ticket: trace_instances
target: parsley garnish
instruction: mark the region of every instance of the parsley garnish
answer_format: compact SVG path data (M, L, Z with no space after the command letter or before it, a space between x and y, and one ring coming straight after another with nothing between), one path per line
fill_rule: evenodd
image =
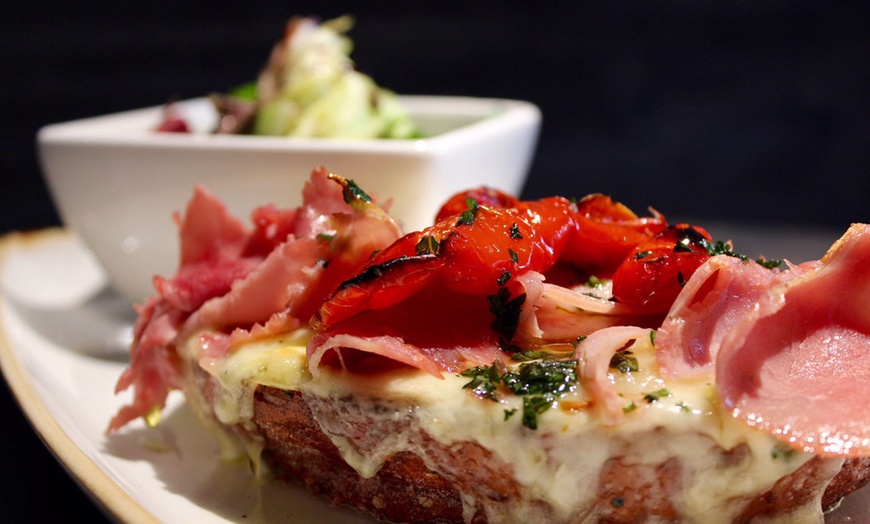
M596 276L592 275L587 279L586 285L592 288L599 288L604 286L605 282Z
M767 269L776 269L782 267L783 261L778 259L774 259L768 260L762 257L760 257L754 261Z
M489 366L480 366L468 369L460 373L461 376L473 378L471 381L463 386L464 389L469 389L479 396L495 401L497 401L495 394L498 384L501 379L501 374L498 369L496 364Z
M532 396L523 398L523 414L522 421L523 425L531 429L537 429L537 417L550 409L556 399L549 395L543 395L541 396Z
M479 205L476 199L470 197L466 199L467 210L462 213L456 225L471 225L474 221L479 210Z
M611 359L609 366L610 368L618 370L622 373L637 372L639 369L638 361L631 351L620 351L615 353Z
M517 330L521 308L526 299L526 294L521 294L516 297L511 298L508 288L501 287L496 294L487 296L490 311L495 316L495 320L491 323L491 328L499 334L504 340L509 341L513 338Z
M523 237L516 223L513 223L509 230L510 237L513 239L522 239Z
M504 271L501 276L497 279L497 283L501 286L502 286L510 279L512 275L509 271Z
M562 359L569 355L573 352L559 352L538 350L538 351L527 350L523 351L521 350L511 355L511 360L522 362L526 362L536 360L551 360Z
M688 252L690 253L694 251L691 247L692 241L689 237L682 238L675 244L674 249L675 252Z
M355 200L361 200L365 202L371 202L371 197L364 191L352 180L348 179L343 189L343 198L345 202L349 204Z
M496 393L500 385L512 393L523 397L522 424L531 429L537 429L537 417L551 408L558 399L573 389L578 381L577 370L578 360L567 360L526 362L521 364L514 370L499 371L505 366L498 361L489 366L480 366L463 371L459 375L473 379L463 387L469 389L482 397L497 401ZM505 421L511 416L515 410L505 410Z
M440 243L434 236L428 235L424 235L416 245L416 255L437 254L440 250Z
M654 402L664 397L669 397L671 394L667 389L663 388L661 389L644 394L644 399L649 403Z
M335 236L335 234L333 233L320 233L316 235L316 239L328 242L332 240Z
M512 262L517 263L518 263L518 255L514 250L510 249L509 250L509 255Z
M747 256L740 254L734 252L731 243L722 241L710 242L703 238L701 244L709 255L713 256L718 255L725 255L737 258L744 261L750 260ZM781 267L783 261L776 259L768 260L762 257L760 257L754 261L767 269L775 269Z

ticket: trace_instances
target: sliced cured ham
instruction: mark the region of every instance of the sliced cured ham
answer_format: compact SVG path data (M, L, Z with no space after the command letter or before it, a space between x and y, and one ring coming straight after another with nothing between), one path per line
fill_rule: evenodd
M651 330L632 326L616 326L597 330L577 345L575 357L585 363L581 371L581 375L584 385L592 395L599 409L602 419L609 424L617 424L622 418L625 401L618 396L608 376L611 360L616 352L633 344L637 340L649 337Z
M802 266L789 265L788 270L769 269L755 262L730 256L720 255L711 258L701 266L687 283L677 298L657 333L656 342L658 364L663 376L669 379L677 379L711 377L715 374L715 362L723 338L732 330L733 326L752 310L759 298L775 285L791 280L803 274L807 270Z
M180 388L182 377L176 345L178 338L191 336L204 329L214 331L203 339L199 364L208 371L233 348L250 340L293 329L306 324L313 311L338 285L361 269L373 252L387 246L400 236L399 225L366 195L352 191L352 183L317 167L303 190L303 206L283 211L267 204L251 213L255 228L249 229L229 214L224 204L202 187L197 187L183 217L177 215L181 244L180 268L172 278L154 277L156 294L140 307L131 350L131 363L118 381L116 392L134 388L134 399L110 423L109 432L134 419L158 412L164 407L169 392Z
M751 425L773 434L792 446L818 455L856 457L870 455L870 312L870 225L854 225L827 253L820 266L798 278L774 287L763 295L748 314L736 323L720 345L716 374L717 386L723 401L736 417Z

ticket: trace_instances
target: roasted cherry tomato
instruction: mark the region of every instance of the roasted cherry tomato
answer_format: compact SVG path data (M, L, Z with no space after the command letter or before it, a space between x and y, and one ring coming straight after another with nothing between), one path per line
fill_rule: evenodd
M615 202L609 197L599 194L592 194L578 201L575 217L576 229L564 253L565 260L599 277L609 277L637 245L644 243L667 226L664 217L657 213L651 218L640 218L627 207L620 203Z
M677 297L686 281L694 274L695 270L711 256L706 249L711 239L709 234L703 229L685 224L677 224L662 231L649 241L637 246L617 269L613 276L613 296L616 301L634 306L642 307L655 312L666 312Z
M342 285L332 298L324 304L315 320L316 327L327 327L367 309L382 309L398 303L417 293L425 286L434 283L453 293L480 296L494 294L511 276L527 271L545 271L554 265L573 229L566 207L534 203L518 208L495 209L478 205L473 199L464 212L448 216L425 230L409 234L374 256L362 273Z
M314 321L315 328L323 329L370 309L382 309L398 304L433 284L449 293L482 297L496 294L512 277L530 271L545 273L559 262L564 262L585 273L610 276L637 246L651 244L648 249L658 248L661 243L672 250L676 240L653 237L666 226L664 218L657 213L651 218L640 218L624 206L602 195L593 195L575 203L559 196L535 201L521 201L494 190L480 189L454 195L442 208L437 222L425 230L408 234L372 257L364 270L354 278L342 284L334 295L324 303ZM646 295L658 293L659 279L647 283Z
M515 207L520 201L515 197L499 190L487 187L481 187L458 193L450 198L443 204L435 218L436 223L448 217L461 214L468 209L467 203L469 198L477 202L478 205L496 209Z

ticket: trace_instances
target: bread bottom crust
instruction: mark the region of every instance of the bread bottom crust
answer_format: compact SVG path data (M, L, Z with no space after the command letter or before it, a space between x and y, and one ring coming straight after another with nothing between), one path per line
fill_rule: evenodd
M479 497L484 497L496 502L515 496L517 487L512 479L490 473L499 469L497 463L486 477L470 475L468 483L458 479L450 480L431 470L417 454L409 451L397 452L386 458L382 468L371 478L363 478L343 459L338 449L319 426L311 408L301 393L260 385L255 393L253 421L264 441L263 459L278 478L301 482L307 489L337 505L350 506L385 522L488 522ZM656 482L632 486L632 479L651 478L621 464L617 459L611 459L602 472L595 507L597 522L630 523L653 521L678 521L681 517L670 501L669 493L678 483L669 481L679 474L679 461L668 461L655 467ZM769 490L746 502L737 522L748 522L755 518L786 514L815 496L819 483L830 476L825 471L824 460L815 458L780 480ZM836 505L842 498L870 481L870 458L847 459L825 490L821 503L824 509ZM473 464L493 461L486 450L471 442L448 448L430 439L426 448L435 447L434 453L438 460L457 460ZM472 493L473 497L464 504L461 492ZM613 501L627 501L630 496L631 503L618 504Z

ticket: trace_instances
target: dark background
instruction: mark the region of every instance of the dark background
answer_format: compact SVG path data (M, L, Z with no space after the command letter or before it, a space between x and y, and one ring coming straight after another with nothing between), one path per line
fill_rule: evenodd
M869 221L870 107L870 27L867 8L861 2L578 2L505 4L484 1L456 3L204 2L155 0L139 6L124 2L3 2L0 8L0 233L59 224L42 181L34 148L35 132L45 124L163 103L173 97L188 98L230 88L254 78L291 14L356 15L354 60L381 84L403 94L463 95L525 99L536 103L543 112L542 134L524 197L533 198L554 194L576 196L603 191L640 212L651 204L671 218L694 217L734 222L843 229L852 221ZM3 446L0 468L5 477L2 516L32 520L62 515L100 516L39 443L4 387L0 399ZM69 493L74 496L72 506L58 504Z

